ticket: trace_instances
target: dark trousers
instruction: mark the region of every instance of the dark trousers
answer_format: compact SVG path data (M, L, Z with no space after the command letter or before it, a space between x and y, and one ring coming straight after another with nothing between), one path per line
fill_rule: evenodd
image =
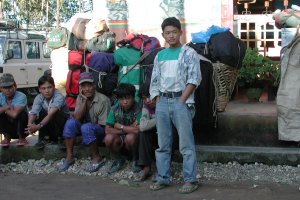
M0 114L0 133L3 133L6 139L11 139L26 138L27 136L26 132L25 134L25 129L27 126L28 120L28 116L27 112L23 111L15 118L16 119L11 118L4 113Z
M49 140L55 142L62 138L62 137L64 126L68 118L68 115L67 115L60 110L56 112L54 116L49 123L39 130L39 141L43 140L47 137L49 137ZM43 109L42 109L39 114L39 118L34 122L37 124L38 124L47 116L47 112Z
M151 166L151 163L154 156L154 152L156 148L157 140L157 136L156 129L152 129L144 132L140 132L139 137L139 143L138 152L139 156L138 165L145 166Z

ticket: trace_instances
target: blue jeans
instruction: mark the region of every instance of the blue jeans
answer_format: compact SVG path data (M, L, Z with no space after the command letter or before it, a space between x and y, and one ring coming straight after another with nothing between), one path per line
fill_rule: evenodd
M170 184L170 168L172 145L173 141L172 132L172 122L177 130L179 137L179 150L183 157L183 177L185 183L191 183L197 181L196 176L196 155L194 138L192 130L192 114L187 104L179 102L179 97L175 98L169 98L160 96L160 101L156 105L156 122L158 137L158 143L159 147L155 153L156 157L157 175L156 179L160 183L166 184Z
M74 119L68 119L64 127L64 129L63 134L64 138L73 138L79 135L82 135L83 144L88 145L93 142L97 140L95 139L99 139L99 141L102 141L105 135L104 128L97 124L91 123L87 123L83 124L79 121Z

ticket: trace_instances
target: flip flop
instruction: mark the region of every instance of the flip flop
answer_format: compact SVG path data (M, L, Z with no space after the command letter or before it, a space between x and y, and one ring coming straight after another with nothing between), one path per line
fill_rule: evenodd
M157 191L165 188L169 185L163 183L155 182L155 183L150 185L149 189L153 191Z
M64 161L63 164L58 167L58 171L60 172L64 172L65 171L76 162L74 160L70 162Z
M19 139L16 144L16 146L17 146L21 147L28 144L28 142L24 137L23 139Z
M200 186L200 184L198 183L190 183L188 184L189 185L185 184L178 189L180 190L178 190L180 194L188 194L193 192L197 190Z
M137 174L137 177L133 180L136 182L143 182L144 181L151 176L151 175L150 171L148 174L144 174L146 173L142 170Z
M85 167L85 171L92 173L98 171L103 165L104 167L105 161L102 161L98 163L91 163L89 164Z

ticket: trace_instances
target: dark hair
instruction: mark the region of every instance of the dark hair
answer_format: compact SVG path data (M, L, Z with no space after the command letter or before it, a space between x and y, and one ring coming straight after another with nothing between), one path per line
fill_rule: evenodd
M181 24L179 20L177 18L173 17L168 17L170 18L167 18L163 21L161 25L162 31L164 31L164 28L167 26L173 26L179 29L180 31L181 29Z
M39 78L38 83L38 87L39 87L45 83L47 82L54 86L55 86L54 80L51 76L45 75L43 75L43 76Z
M125 83L121 83L116 90L116 92L115 93L118 99L126 97L133 97L134 99L135 95L135 91L136 91L134 86L131 84Z
M139 89L139 94L142 99L143 96L148 97L150 96L149 88L150 90L150 83L145 83L141 85Z

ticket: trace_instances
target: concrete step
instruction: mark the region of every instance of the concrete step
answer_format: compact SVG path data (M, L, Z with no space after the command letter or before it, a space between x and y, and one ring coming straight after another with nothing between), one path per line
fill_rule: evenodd
M297 147L297 142L289 142L279 141L278 138L277 107L275 102L253 103L244 102L238 101L232 101L227 104L226 112L218 113L218 125L217 129L208 132L196 133L196 140L198 144L211 145L245 146L275 147Z
M197 151L197 158L199 162L213 162L226 163L235 161L241 164L248 163L262 163L270 165L292 165L296 166L300 164L300 148L293 148L271 147L255 147L229 146L197 145L196 149ZM16 162L20 161L24 161L30 159L39 159L43 158L47 159L55 159L53 160L61 159L65 157L65 151L60 150L57 145L47 145L44 150L36 150L33 145L34 145L37 138L36 136L29 138L29 145L22 147L16 147L13 142L11 146L7 149L1 149L0 154L0 163ZM74 156L77 158L83 158L89 156L88 148L82 145L79 145L74 147ZM108 158L110 157L108 150L104 147L99 147L101 154ZM180 154L178 150L175 150L173 157L174 161L181 161L182 159Z

